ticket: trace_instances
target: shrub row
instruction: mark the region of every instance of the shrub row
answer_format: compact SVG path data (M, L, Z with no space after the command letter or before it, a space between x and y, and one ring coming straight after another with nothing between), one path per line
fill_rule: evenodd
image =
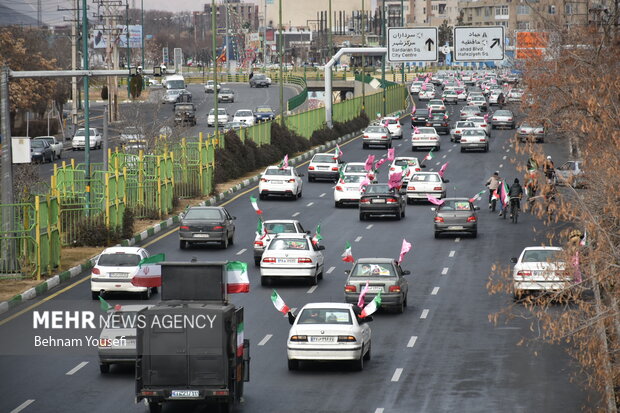
M280 126L277 122L272 122L271 129L271 144L259 146L249 139L244 143L233 130L227 132L225 136L225 149L216 149L215 156L216 160L214 182L217 184L241 177L252 171L278 162L287 154L291 157L297 153L305 151L314 146L321 145L345 135L365 128L369 122L368 118L364 112L356 118L344 123L335 123L333 129L325 127L313 133L309 141L285 127Z

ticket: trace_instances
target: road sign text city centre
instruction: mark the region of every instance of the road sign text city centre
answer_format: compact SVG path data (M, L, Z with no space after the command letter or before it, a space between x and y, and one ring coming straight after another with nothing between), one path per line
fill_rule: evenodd
M504 26L498 26L472 27L470 26L459 26L454 28L454 61L499 61L504 59Z
M438 49L437 45L438 29L435 27L420 27L416 28L388 28L388 61L393 62L427 61L429 62L438 60Z

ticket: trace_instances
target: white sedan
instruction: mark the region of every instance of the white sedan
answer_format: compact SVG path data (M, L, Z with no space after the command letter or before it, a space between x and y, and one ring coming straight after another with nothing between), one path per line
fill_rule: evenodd
M439 199L446 197L447 188L446 184L449 180L445 180L440 176L438 172L415 172L412 176L408 183L406 191L407 203L411 204L416 200L427 200L427 194Z
M366 175L362 174L345 174L343 178L338 181L334 188L334 199L336 208L340 207L344 204L358 204L359 202L361 191L360 184L366 179Z
M261 200L271 195L276 195L287 196L295 198L301 198L302 192L303 182L301 178L303 175L296 172L295 168L291 167L282 168L275 166L271 166L266 168L261 177L259 183L259 196Z
M572 277L566 273L566 266L562 259L562 255L563 249L559 247L543 246L537 246L533 247L526 247L519 256L511 259L514 264L513 273L513 289L515 298L520 298L523 292L528 291L554 291L561 290L567 287Z
M426 106L434 112L444 112L446 111L446 107L443 100L441 99L431 99Z
M402 139L403 135L402 126L398 117L385 117L381 119L380 124L388 128L393 139L397 138Z
M484 119L484 117L478 116L467 117L466 121L472 122L474 123L474 127L483 129L488 137L491 133L491 123Z
M238 122L243 123L249 126L250 126L254 125L255 121L254 113L250 110L245 110L241 109L236 111L233 118L232 122Z
M410 92L413 94L420 93L422 85L425 83L421 81L413 81L410 88Z
M435 128L433 127L420 127L412 133L411 142L412 147L412 151L422 148L436 148L436 150L440 150L440 138Z
M430 100L435 98L436 97L436 93L434 89L434 88L427 86L426 90L421 90L419 94L419 100Z
M402 179L404 186L409 181L413 173L421 171L421 167L417 158L413 157L396 157L391 165L388 173L390 178L394 173L402 172Z
M287 342L288 370L298 370L300 361L334 361L339 360L352 362L355 370L363 370L364 362L371 359L371 330L367 323L371 318L361 319L355 312L352 304L340 303L309 303L304 306L294 320L290 329Z
M324 246L313 244L308 234L291 234L279 233L269 243L264 252L260 264L261 285L268 285L273 278L289 277L294 278L302 277L308 279L312 285L316 285L319 279L323 279L324 263L324 259L323 255L320 251L324 250Z
M141 294L143 299L150 299L152 288L135 286L130 282L138 270L139 262L149 256L148 250L138 247L111 247L104 250L98 257L94 266L91 271L90 289L93 300L97 300L102 293L113 292L132 292Z

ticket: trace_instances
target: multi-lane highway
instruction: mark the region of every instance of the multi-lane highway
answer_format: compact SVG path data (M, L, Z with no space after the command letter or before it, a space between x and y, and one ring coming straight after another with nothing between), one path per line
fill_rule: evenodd
M110 138L109 147L113 149L120 144L119 137L124 125L136 126L141 124L157 126L154 131L165 125L173 126L173 105L160 103L164 90L160 87L151 87L148 101L135 103L125 103L120 105L120 113L121 121L110 126L109 133ZM226 87L231 88L235 93L235 101L231 103L219 103L219 107L226 109L231 118L238 109L247 109L254 110L257 106L270 105L275 112L279 114L279 85L274 85L268 88L251 88L245 83L227 83ZM213 107L214 94L205 94L203 84L189 84L188 89L192 94L193 102L196 106L197 125L192 127L179 127L175 134L184 137L198 136L199 132L206 134L213 133L214 127L207 127L207 117L209 112ZM60 166L63 160L69 162L72 157L77 164L84 162L85 151L71 151L71 141L66 141L62 159L54 162ZM102 134L102 118L105 105L100 103L94 103L91 107L92 127L97 127ZM40 176L47 181L53 172L53 163L39 165ZM91 162L98 163L103 162L103 155L102 150L90 150ZM284 94L285 101L298 93L297 89L285 85ZM147 130L154 129L149 126ZM139 117L140 121L135 120Z
M378 312L372 323L372 358L360 373L338 363L310 365L298 371L288 372L286 358L287 319L277 312L270 301L271 287L260 287L259 272L253 265L252 246L257 217L248 199L258 191L253 187L224 203L236 220L235 244L226 250L208 247L180 250L175 228L143 243L152 254L165 252L167 260L242 260L250 263L251 293L233 296L234 303L245 307L245 336L251 340L251 381L245 385L245 399L238 412L371 412L375 413L450 412L574 412L589 404L588 395L571 378L576 372L562 348L533 343L528 346L517 346L521 338L534 338L528 321L520 319L496 326L489 322L488 315L513 302L510 295L488 295L486 285L493 262L505 265L526 246L543 243L542 223L524 213L516 226L486 209L486 194L480 202L478 238L452 237L433 238L433 214L429 204L408 205L405 220L380 219L360 222L355 208L334 209L332 182L304 183L303 198L296 200L266 200L259 203L266 219L298 218L308 230L321 223L326 273L316 288L300 284L279 284L274 286L289 306L298 308L309 302L343 301L344 270L351 267L340 259L346 240L351 242L354 257L398 257L403 237L414 245L402 266L410 271L408 306L403 314ZM134 369L114 366L109 374L100 375L96 349L33 349L33 335L49 336L49 331L32 330L33 310L99 310L99 304L91 300L87 274L82 274L76 281L4 315L0 321L0 389L0 412L22 407L22 412L144 412L147 407L134 404ZM511 180L518 176L511 159L515 157L511 142L514 131L492 131L489 153L464 153L443 134L441 149L426 168L435 171L447 161L448 196L474 196L494 171ZM367 154L385 155L384 149L363 150L359 138L342 146L345 161L365 161ZM396 156L410 156L410 122L405 118L405 140L395 142ZM165 405L164 412L202 412L195 404ZM556 160L562 158L563 151L551 136L544 145ZM98 330L54 331L69 336L98 335ZM130 296L108 296L110 304L139 302ZM380 173L380 183L388 180L385 164ZM449 107L454 122L459 108ZM427 151L415 153L421 160Z

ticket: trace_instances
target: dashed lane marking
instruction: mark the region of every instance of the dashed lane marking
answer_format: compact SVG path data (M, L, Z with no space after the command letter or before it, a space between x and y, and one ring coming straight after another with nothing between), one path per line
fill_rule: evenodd
M373 224L370 224L365 228L369 230L370 229L373 227Z
M508 155L504 155L502 159L505 160L506 160L507 156Z
M320 198L324 197L326 194L327 193L323 193L319 195Z
M35 401L34 399L31 399L27 400L16 408L11 411L10 413L18 413L20 412L31 404Z
M313 205L315 203L311 202L310 202L305 206L309 207Z
M440 287L434 287L431 293L431 295L437 295L438 291L439 291Z
M503 166L503 164L501 164L500 163L499 168L502 168Z
M269 341L272 336L272 334L267 334L258 344L258 346L263 346Z
M292 214L292 217L295 217L299 215L301 213L297 212L294 212L296 213Z
M456 237L455 240L456 243L460 242L460 237Z
M335 269L335 267L333 266L329 268L326 272L326 274L328 274L332 273Z
M448 156L445 154L441 157L444 159Z
M318 287L318 285L313 285L315 286L310 287L308 291L307 290L307 294L312 294Z
M67 372L66 375L72 375L74 374L86 365L89 363L87 362L82 362L80 363L72 369Z
M452 151L452 148L451 148L447 151L450 152Z
M411 336L411 337L408 342L407 347L410 348L414 347L414 346L416 342L418 337L416 336Z
M449 254L449 257L454 257L455 255L456 250L455 252L455 250L451 250Z
M362 236L358 236L354 241L354 242L358 242L363 238Z
M247 251L247 249L243 248L245 249L242 249L235 254L237 255L241 255Z
M398 382L403 371L403 368L397 368L394 373L391 379L392 382Z
M384 408L376 408L375 412L373 413L384 413Z
M429 311L429 309L424 309L421 314L420 319L426 319L428 315Z
M442 270L441 274L444 275L446 275L448 273L449 269L449 267L444 267Z

